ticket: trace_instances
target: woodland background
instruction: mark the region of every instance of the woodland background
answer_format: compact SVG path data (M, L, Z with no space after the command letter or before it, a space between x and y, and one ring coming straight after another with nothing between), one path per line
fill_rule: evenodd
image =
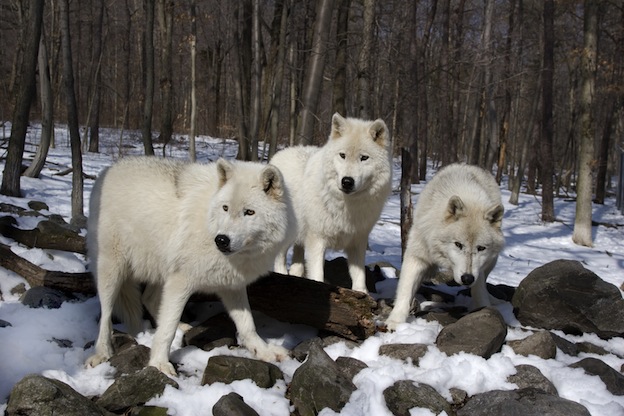
M172 137L188 139L189 158L194 161L194 137L200 134L239 140L239 159L267 159L282 145L323 143L328 135L332 113L386 121L391 131L395 154L402 158L402 218L406 228L411 222L410 184L425 178L428 160L440 165L462 160L491 170L500 183L506 177L515 203L520 190L542 196L542 220L554 222L554 199L561 196L578 198L573 240L578 244L591 245L591 203L602 203L611 186L624 136L624 5L622 0L263 0L101 0L5 0L0 5L0 120L11 121L11 135L1 143L6 161L0 194L20 195L19 175L38 176L49 145L53 145L52 123L67 123L70 131L74 171L73 221L82 221L81 151L98 152L98 133L101 126L135 131L142 136L146 154L154 154L154 146L165 154ZM24 172L24 140L29 120L42 120L43 131L38 153Z

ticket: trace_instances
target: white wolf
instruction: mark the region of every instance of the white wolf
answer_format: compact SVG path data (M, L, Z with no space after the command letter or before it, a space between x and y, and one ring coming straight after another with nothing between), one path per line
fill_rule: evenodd
M221 159L212 164L195 164L147 157L123 159L103 173L94 186L91 198L87 240L89 254L96 278L102 313L95 354L87 360L87 365L94 366L108 359L112 353L111 336L113 307L120 312L130 331L135 332L140 328L142 313L141 294L137 282L148 283L142 301L157 322L149 364L170 375L176 374L168 358L171 345L185 305L191 294L198 291L215 293L220 297L236 326L240 343L264 360L278 360L287 356L287 351L280 346L267 344L256 332L246 292L246 286L271 270L276 254L287 239L294 220L292 205L283 186L283 177L276 167L256 163L230 162Z
M439 171L424 189L418 199L414 212L414 221L410 230L399 280L394 307L386 322L389 329L396 329L397 325L405 321L409 313L412 299L424 276L435 271L439 267L452 271L453 277L457 283L471 286L472 304L476 307L490 306L490 296L486 287L486 279L496 263L500 251L504 245L504 239L501 228L504 211L499 187L490 173L478 167L464 164L452 164Z
M305 273L308 278L318 281L324 281L324 259L326 249L346 250L353 290L367 292L365 277L365 256L369 234L379 217L391 190L392 169L391 165L390 136L385 123L380 119L369 121L352 118L344 118L337 113L332 116L331 132L328 141L323 147L301 146L290 147L277 153L270 162L281 170L287 187L293 199L297 221L297 236L295 240L290 274L300 276L304 274L304 249L305 253ZM286 249L277 256L274 270L283 274L288 273L286 263Z

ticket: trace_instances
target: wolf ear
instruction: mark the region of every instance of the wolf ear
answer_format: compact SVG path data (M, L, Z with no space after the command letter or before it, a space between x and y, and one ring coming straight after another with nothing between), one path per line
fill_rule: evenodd
M387 127L384 121L380 119L376 119L372 124L369 131L372 138L374 142L380 146L385 147L389 142L389 132Z
M504 208L502 204L497 204L489 209L486 213L484 218L488 221L493 225L497 225L500 227L502 220L504 212Z
M460 197L455 195L449 199L447 207L446 220L458 220L464 213L465 206L463 202Z
M280 199L283 195L283 178L278 168L272 165L267 165L262 171L261 176L262 186L264 191L267 195L276 199Z
M344 128L346 123L346 119L343 117L337 112L332 116L332 125L331 129L330 138L333 139L341 137L344 131Z
M219 189L223 186L231 176L233 168L232 162L229 162L222 158L219 158L216 163L219 181Z

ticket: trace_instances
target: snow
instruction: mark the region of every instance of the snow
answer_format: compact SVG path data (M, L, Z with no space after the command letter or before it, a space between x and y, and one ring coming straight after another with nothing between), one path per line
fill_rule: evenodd
M448 356L432 345L417 366L377 354L380 345L392 343L433 343L441 328L439 324L412 317L394 333L379 333L353 349L341 341L324 349L333 358L348 356L364 361L368 366L352 380L358 388L339 415L390 415L383 398L383 390L399 380L407 379L430 385L449 400L451 387L462 389L471 395L495 389L515 389L515 385L506 381L518 364L530 364L540 369L554 384L562 397L581 403L594 415L624 415L624 397L611 395L599 378L565 366L586 357L595 356L619 371L624 363L624 339L601 340L596 335L570 336L554 331L572 342L589 341L613 353L605 356L582 353L577 357L569 357L559 351L556 361L518 355L509 347L487 359L464 353ZM100 395L113 381L113 368L107 363L88 369L84 367L84 360L93 353L93 347L85 349L85 345L97 337L99 305L97 297L78 302L65 302L60 309L32 309L22 305L11 290L25 280L11 272L0 267L0 319L10 322L11 326L0 329L0 412L5 409L10 391L15 383L31 372L62 380L84 395ZM542 224L540 199L523 193L517 206L509 205L509 192L503 184L502 189L506 212L503 223L506 245L488 282L516 286L534 268L556 259L577 260L608 282L620 287L624 281L624 251L622 227L593 226L594 248L576 246L571 242L575 205L572 199L556 199L555 204L557 221L551 224ZM292 358L277 364L285 374L286 380L269 389L260 388L249 380L201 386L201 377L209 357L221 354L251 357L249 351L224 347L208 352L192 347L182 347L182 333L178 330L172 349L172 359L180 364L177 390L168 386L162 396L150 400L147 404L167 407L173 416L205 414L221 396L236 391L261 415L289 415L293 409L285 395L288 383L300 363ZM0 202L26 207L29 200L43 201L49 205L49 214L61 214L68 222L71 215L70 195L72 175L58 176L54 174L71 166L67 131L60 126L56 131L57 148L51 150L41 179L22 178L23 199L0 196ZM398 192L394 191L370 237L366 263L385 261L400 269L401 260ZM83 154L84 173L95 175L123 155L142 154L140 134L126 131L121 145L117 130L103 130L100 135L101 154ZM81 255L48 250L30 249L0 235L0 243L10 245L14 252L47 269L79 272L86 271L86 259ZM271 342L291 348L316 334L315 330L305 326L281 323L260 314L254 314L260 335ZM199 137L197 146L198 160L205 162L223 156L232 158L236 151L236 141ZM594 221L624 225L624 216L616 209L614 199L610 198L604 205L594 205ZM513 315L511 305L506 303L498 306L509 326L507 340L522 339L533 332L521 327ZM393 298L397 280L393 267L386 267L382 270L388 279L379 283L377 297ZM179 137L167 148L170 157L187 158L188 151L185 139ZM33 125L29 132L27 151L34 152L41 126ZM18 219L20 228L33 228L40 218L24 217ZM152 329L138 335L139 343L150 346L153 334ZM85 215L93 180L86 179L85 184ZM395 161L394 184L397 191L400 172L399 162ZM413 416L433 414L425 409L412 409ZM413 185L414 201L424 184ZM71 347L59 347L58 339L71 341ZM321 415L337 414L325 408ZM329 253L328 258L339 254Z

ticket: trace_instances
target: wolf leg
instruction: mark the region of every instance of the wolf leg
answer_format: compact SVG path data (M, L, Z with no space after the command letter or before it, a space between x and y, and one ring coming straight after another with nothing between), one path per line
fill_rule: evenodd
M95 353L87 359L85 363L87 367L94 367L103 362L107 361L113 355L112 339L112 318L113 308L121 286L124 276L118 262L104 255L100 254L98 259L97 270L97 286L101 309L101 313L98 337L95 346Z
M411 302L429 266L425 262L418 258L410 256L406 256L401 269L394 305L392 310L386 322L388 329L392 330L396 330L398 325L405 322L411 308Z
M362 244L361 242L357 242L346 248L345 252L346 252L348 260L348 267L352 282L352 290L360 291L368 294L368 290L366 284L365 263L366 241Z
M306 239L305 245L306 257L306 275L309 279L322 282L324 281L324 273L325 251L326 247L324 242L320 237L313 236Z
M305 270L304 264L305 260L304 247L299 244L295 244L293 247L292 263L290 268L289 275L301 277L304 276Z
M161 297L160 308L157 314L157 328L155 332L151 349L150 359L148 365L153 366L168 375L175 376L176 372L173 366L169 361L169 354L172 342L184 308L192 292L186 283L187 277L176 273L169 276L163 287Z
M284 250L280 250L277 255L274 262L274 272L286 275L290 273L288 273L287 262L287 248Z
M280 361L284 359L288 356L288 351L283 347L266 343L257 333L247 296L246 287L241 289L223 290L217 292L225 306L236 327L240 343L254 354L259 359L265 361Z

